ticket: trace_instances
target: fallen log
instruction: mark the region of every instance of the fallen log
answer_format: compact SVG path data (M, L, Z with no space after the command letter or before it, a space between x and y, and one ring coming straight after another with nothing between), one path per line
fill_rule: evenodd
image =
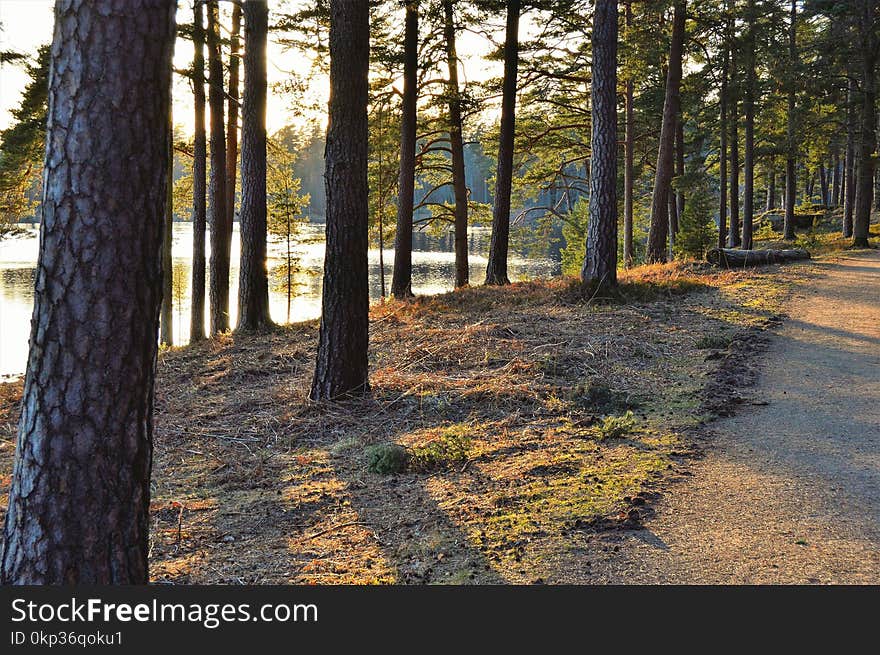
M803 249L769 250L745 250L713 248L707 252L707 261L714 265L729 268L764 265L782 263L793 261L811 259L810 253Z

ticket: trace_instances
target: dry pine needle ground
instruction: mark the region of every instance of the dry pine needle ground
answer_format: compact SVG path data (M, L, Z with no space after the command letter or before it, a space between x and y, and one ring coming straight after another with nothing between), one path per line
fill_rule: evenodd
M771 325L792 282L811 276L811 265L717 273L697 264L642 267L624 275L616 298L581 298L571 280L534 281L503 288L475 288L404 303L390 302L373 307L371 322L371 396L336 404L314 404L306 400L317 339L317 322L297 324L256 335L227 335L199 345L162 352L158 371L150 575L159 583L400 583L587 582L597 534L618 528L637 529L658 493L687 472L687 459L695 455L687 434L721 408L735 384L717 386L722 362L748 359L748 335ZM20 383L0 385L0 484L5 495L10 481ZM368 470L369 445L395 443L423 456L423 466L385 475Z

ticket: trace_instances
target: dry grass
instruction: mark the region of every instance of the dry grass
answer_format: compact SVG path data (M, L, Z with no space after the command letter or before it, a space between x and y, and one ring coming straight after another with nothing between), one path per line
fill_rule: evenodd
M172 583L433 583L565 581L559 557L592 532L637 525L654 495L684 471L691 452L686 432L708 417L703 390L727 351L705 345L735 343L737 336L777 315L790 282L809 273L809 266L718 274L697 263L645 267L622 274L620 292L609 298L580 298L571 280L534 281L503 288L469 288L450 294L375 306L371 317L371 396L338 404L314 404L306 400L318 330L315 322L292 325L265 334L224 336L202 344L162 353L158 373L151 557L153 580ZM451 440L466 444L466 458L427 470L384 476L367 471L365 448L371 444L394 442L413 448L431 448ZM11 467L13 406L20 389L0 385L0 473L7 488ZM604 419L632 411L634 421L604 440Z

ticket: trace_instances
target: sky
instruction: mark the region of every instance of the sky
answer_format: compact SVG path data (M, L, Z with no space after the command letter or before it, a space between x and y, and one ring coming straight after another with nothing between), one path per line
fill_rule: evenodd
M51 41L53 28L53 12L54 0L0 0L0 49L17 51L35 55L40 45ZM288 80L292 71L307 72L310 63L299 53L286 51L270 38L267 50L268 65L267 72L270 89L267 104L267 129L271 133L288 124L302 123L305 119L291 113L290 98L272 91L271 84ZM492 47L485 38L464 32L459 38L458 50L466 71L465 79L477 81L499 73L500 63L484 61L483 57ZM0 68L0 130L9 127L11 120L10 110L17 106L22 92L28 80L26 73L19 66L5 65ZM175 75L173 121L189 135L193 130L192 95L187 82ZM191 64L193 51L191 42L178 40L175 48L174 67L185 68ZM307 92L323 106L329 89L327 79L316 79ZM182 0L179 4L179 22L190 21L192 12L189 0ZM292 0L287 6L297 4L297 0Z

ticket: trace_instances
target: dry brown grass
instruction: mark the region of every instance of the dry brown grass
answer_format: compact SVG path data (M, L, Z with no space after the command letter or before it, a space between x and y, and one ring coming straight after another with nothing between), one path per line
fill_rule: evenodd
M643 267L621 274L621 290L613 297L578 297L572 280L534 281L501 288L472 288L439 296L374 306L371 318L371 396L335 404L315 404L306 400L317 336L316 321L254 335L230 335L162 354L158 372L151 556L152 578L160 582L215 583L380 583L565 581L559 557L598 530L637 525L655 493L684 472L691 449L685 432L707 418L702 392L724 349L706 350L707 334L722 345L777 313L789 283L810 268L717 273L696 263ZM467 460L425 471L383 476L367 471L365 447L389 441L416 448L452 439L468 444ZM1 471L5 490L11 469L13 406L20 389L0 385ZM617 438L601 439L599 424L604 417L623 415L633 410L633 425Z

